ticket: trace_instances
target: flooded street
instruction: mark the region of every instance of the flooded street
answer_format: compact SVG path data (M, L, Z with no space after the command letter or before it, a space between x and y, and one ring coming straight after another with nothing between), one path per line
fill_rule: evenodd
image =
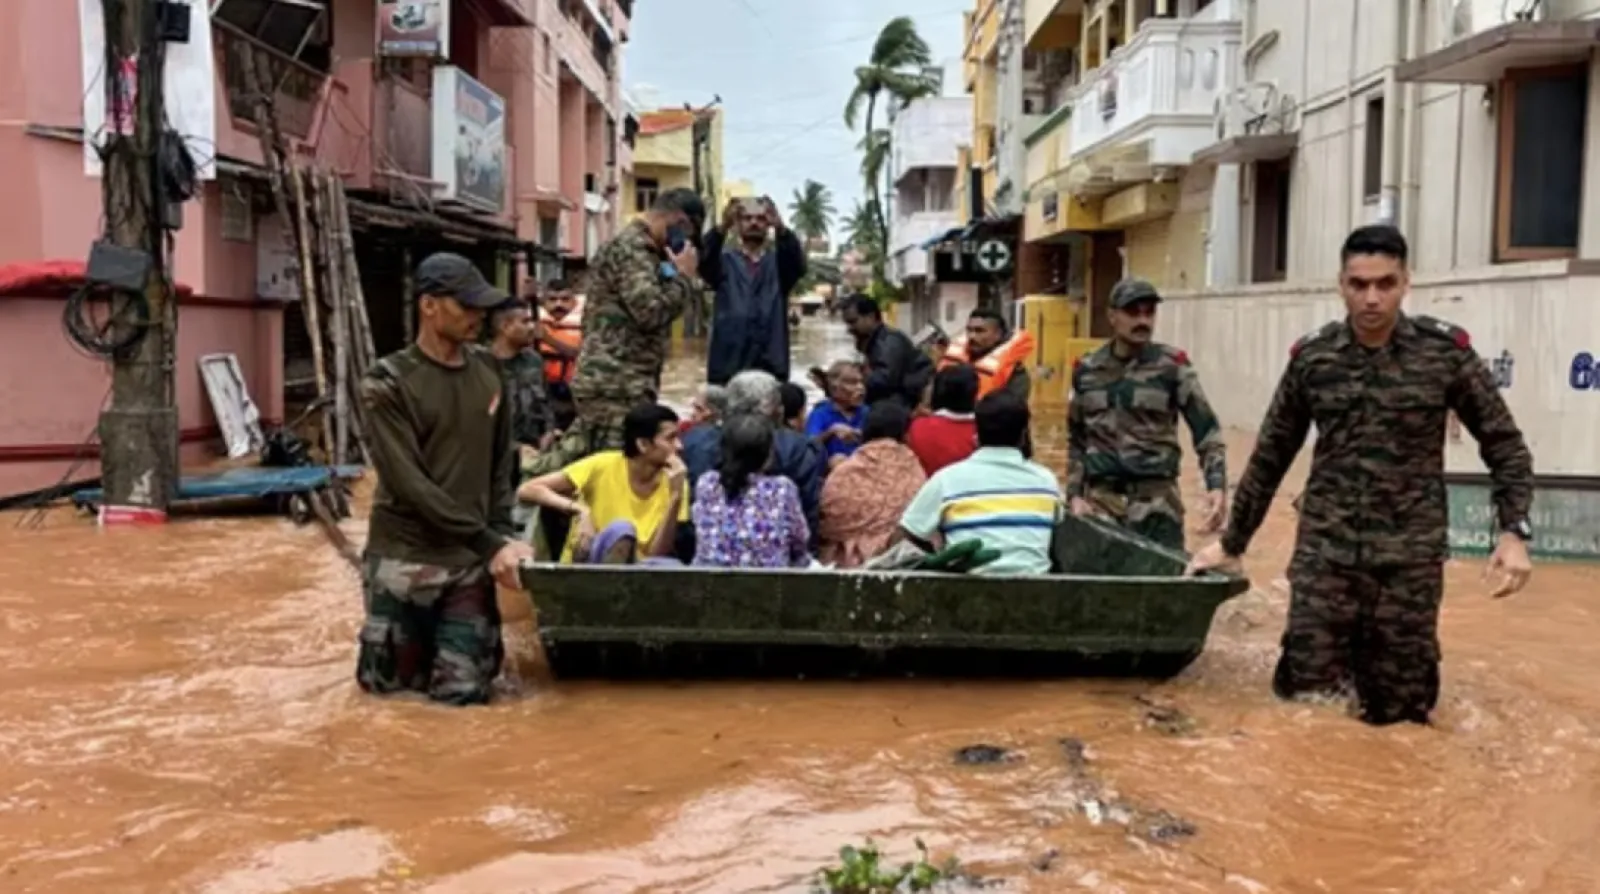
M1451 563L1443 625L1444 693L1436 728L1368 729L1330 709L1278 703L1268 688L1285 606L1296 480L1291 480L1248 558L1256 590L1222 607L1205 656L1174 682L929 683L923 682L608 685L551 683L540 675L526 600L506 598L512 672L494 707L462 710L364 697L353 684L353 662L361 602L356 577L317 530L274 518L185 521L157 530L101 530L63 510L32 531L0 522L0 892L426 892L430 894L801 891L841 845L872 837L899 859L918 837L1018 892L1592 892L1600 889L1591 843L1600 835L1600 609L1594 598L1600 570L1543 564L1523 595L1492 603L1476 562ZM1196 834L1156 843L1080 808L1081 778L1058 741L1067 737L1087 745L1088 771L1120 800L1187 820ZM808 319L802 329L808 364L847 353L842 327ZM990 766L956 766L953 751L979 742L1016 750L1022 759ZM1041 459L1063 471L1060 408L1040 409ZM673 397L685 398L701 366L693 356L673 366ZM1192 724L1151 723L1152 705L1176 707ZM1250 439L1233 439L1231 474L1242 470Z

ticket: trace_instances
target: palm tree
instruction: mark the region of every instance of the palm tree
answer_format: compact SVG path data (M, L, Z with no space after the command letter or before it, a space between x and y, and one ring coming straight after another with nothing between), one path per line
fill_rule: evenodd
M917 32L913 19L902 15L887 23L877 37L866 64L856 68L856 84L847 101L844 112L845 123L853 129L862 107L865 103L865 131L869 138L874 134L874 122L879 98L886 95L890 101L903 105L911 100L936 93L939 85L925 71L932 61L930 49ZM887 199L887 183L883 188L881 202L877 176L872 176L866 183L869 194L874 196L873 207L876 212L880 244L887 244L888 228L883 209ZM872 172L887 177L887 166L880 163ZM863 139L863 150L870 144ZM887 138L883 152L887 155Z
M832 195L827 186L808 178L800 189L795 190L790 205L790 221L794 230L807 241L828 236L832 221L837 212L832 200Z
M844 242L841 249L845 246L854 248L869 258L876 259L882 255L876 198L869 198L864 202L858 201L850 213L840 220Z

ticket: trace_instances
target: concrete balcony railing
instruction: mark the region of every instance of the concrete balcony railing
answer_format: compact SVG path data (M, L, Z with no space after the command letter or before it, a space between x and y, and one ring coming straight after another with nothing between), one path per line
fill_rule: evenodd
M1213 118L1217 100L1229 91L1240 51L1241 25L1233 21L1147 20L1131 42L1113 53L1105 65L1087 73L1071 94L1070 139L1073 160L1094 161L1097 156L1118 154L1131 144L1143 144L1141 163L1157 166L1186 166L1195 152L1214 141Z

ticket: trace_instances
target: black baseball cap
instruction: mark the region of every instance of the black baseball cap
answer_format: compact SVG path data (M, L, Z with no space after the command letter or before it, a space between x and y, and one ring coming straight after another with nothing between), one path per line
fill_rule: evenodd
M1159 303L1163 300L1154 285L1144 279L1128 278L1117 283L1111 291L1110 303L1113 308L1120 310L1141 302Z
M452 297L465 307L487 310L493 309L508 301L510 296L504 291L490 284L476 266L464 256L449 252L439 252L426 257L417 267L414 279L415 293L419 296Z

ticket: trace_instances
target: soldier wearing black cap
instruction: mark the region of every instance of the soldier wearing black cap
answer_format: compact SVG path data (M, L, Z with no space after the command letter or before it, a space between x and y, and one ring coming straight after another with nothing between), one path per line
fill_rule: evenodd
M363 568L366 620L360 633L357 679L362 689L377 694L420 690L436 701L457 704L486 703L503 655L494 581L516 589L518 564L533 555L529 545L512 539L514 452L511 412L495 357L476 342L487 313L509 299L506 293L492 286L466 257L441 252L424 259L415 274L419 320L417 342L380 360L362 381L360 391L372 462L378 477Z
M1185 351L1152 341L1153 324L1161 295L1149 281L1127 278L1114 286L1110 298L1113 339L1075 364L1068 416L1068 460L1067 493L1074 514L1107 516L1148 539L1177 550L1184 549L1184 509L1177 483L1182 454L1177 428L1180 415L1189 425L1207 489L1206 529L1220 528L1225 507L1226 459L1221 429Z

